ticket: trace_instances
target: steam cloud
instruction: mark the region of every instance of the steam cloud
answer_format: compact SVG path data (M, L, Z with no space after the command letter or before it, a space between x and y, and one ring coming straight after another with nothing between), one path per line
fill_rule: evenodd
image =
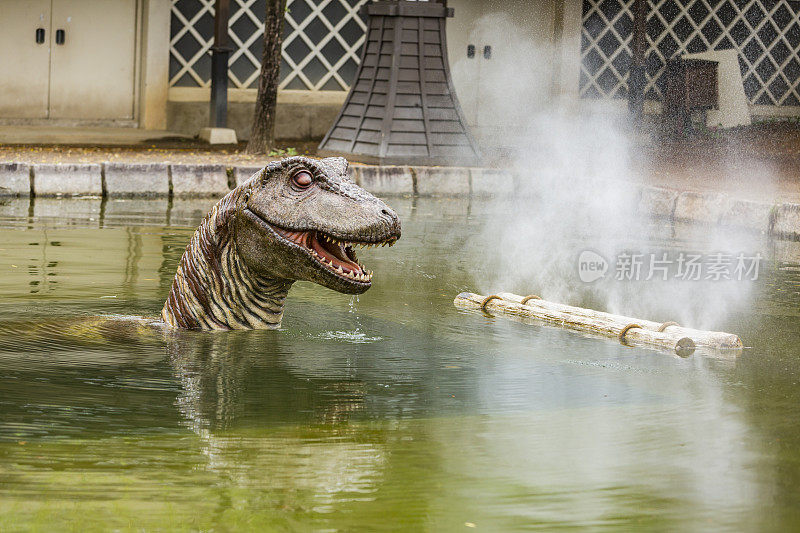
M615 258L624 251L646 254L671 250L674 258L680 251L755 255L762 245L756 238L709 226L679 227L640 211L637 183L648 184L646 158L642 157L643 148L619 103L585 100L573 102L552 98L552 44L537 43L507 15L490 14L478 21L471 41L496 43L489 72L481 71L481 111L513 126L507 131L499 130L482 139L484 145L505 147L485 153L489 158L504 159L517 177L517 193L511 198L494 198L482 241L492 248L494 266L479 283L482 294L505 291L523 294L536 293L546 299L656 320L675 320L686 326L709 329L719 328L728 314L750 301L753 281L691 281L674 278L632 281L615 280ZM578 276L578 255L589 248L609 260L609 272L603 280L587 285ZM742 158L730 153L730 172L738 169ZM462 59L453 64L454 73L465 67Z

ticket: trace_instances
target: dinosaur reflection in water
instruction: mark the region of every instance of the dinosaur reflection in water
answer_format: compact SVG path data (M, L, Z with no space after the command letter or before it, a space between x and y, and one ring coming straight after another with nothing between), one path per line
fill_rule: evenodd
M375 491L388 460L384 438L366 438L358 424L350 425L350 420L364 415L367 384L356 378L310 379L294 373L281 362L290 355L281 345L280 335L270 332L218 335L177 332L168 339L169 359L183 387L175 402L188 427L199 436L202 452L207 458L207 469L232 480L236 487L259 487L296 495L296 500L287 504L292 507L322 506L331 504L348 493L361 498ZM297 418L306 419L299 426Z

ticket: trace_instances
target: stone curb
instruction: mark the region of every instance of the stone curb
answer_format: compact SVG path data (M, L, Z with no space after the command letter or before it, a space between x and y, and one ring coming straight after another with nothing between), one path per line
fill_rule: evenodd
M169 196L170 188L169 166L166 164L104 163L103 167L104 175L104 192L110 196Z
M800 204L792 204L786 203L773 207L770 213L772 216L770 229L772 233L785 238L794 239L800 239Z
M236 165L229 167L222 165L106 162L101 164L46 164L0 163L0 196L39 195L104 195L117 197L174 195L179 196L211 196L224 194L232 187L240 185L263 167L248 165ZM381 195L460 196L476 195L487 196L510 194L514 193L514 178L508 171L494 169L454 167L375 166L355 164L349 167L348 174L355 182L373 193Z
M230 190L228 180L228 169L225 165L203 164L198 165L192 164L183 164L179 165L170 165L170 174L173 196L222 196Z
M483 168L469 168L470 176L470 194L474 196L489 197L497 195L504 196L511 196L518 190L516 186L513 174L506 170Z
M382 166L350 165L349 170L351 177L356 184L376 195L394 195L398 194L413 195L416 189L415 182L415 175L409 166Z
M675 220L693 222L713 224L718 224L724 214L729 208L730 201L726 195L717 193L707 193L686 191L679 194L676 199L673 217Z
M457 167L416 167L411 170L415 176L416 182L416 191L418 195L425 196L462 196L469 195L471 191L471 173L469 168Z
M254 166L237 166L233 168L234 186L239 186L240 185L252 177L256 172L260 171L264 167Z
M248 165L237 166L152 163L56 164L9 163L0 163L0 196L78 196L85 195L118 197L131 196L165 196L186 197L221 196L248 179L263 167ZM691 223L733 227L766 233L790 239L800 239L800 204L772 204L731 198L724 194L713 192L679 191L662 187L639 186L638 211L660 218ZM376 195L453 196L507 196L516 193L515 177L506 170L460 167L377 166L354 164L349 167L349 175L358 184Z
M103 195L102 165L98 164L34 164L32 174L32 191L38 196L99 196Z
M640 190L638 210L641 214L649 213L654 217L698 224L716 225L744 229L791 239L800 239L800 204L785 203L775 204L730 198L725 194L713 192L678 191L664 188L643 186Z
M23 163L2 163L0 166L0 196L29 196L32 189L31 165Z

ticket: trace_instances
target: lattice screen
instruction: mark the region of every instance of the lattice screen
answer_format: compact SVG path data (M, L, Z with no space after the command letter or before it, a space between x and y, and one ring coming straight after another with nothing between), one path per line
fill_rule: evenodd
M282 56L280 89L319 90L347 90L355 75L366 30L365 22L358 13L359 8L369 0L288 0ZM170 86L183 87L209 87L211 66L210 49L213 43L214 0L174 0L172 8L170 60ZM257 88L263 42L265 0L233 0L231 4L230 35L235 50L230 54L230 88Z
M648 84L646 95L648 99L661 100L664 81L665 61L676 54L728 49L737 49L746 94L752 104L794 106L800 105L800 62L797 57L800 46L800 3L786 0L650 0L650 16L647 23L647 32L650 48L647 67ZM630 55L633 0L583 0L582 60L580 91L584 97L625 97Z

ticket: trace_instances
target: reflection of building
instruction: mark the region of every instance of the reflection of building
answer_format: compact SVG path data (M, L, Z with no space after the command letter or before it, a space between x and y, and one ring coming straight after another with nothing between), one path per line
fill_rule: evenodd
M207 121L214 0L0 0L4 16L0 20L0 40L5 60L0 76L0 121L22 123L118 125L196 133ZM479 138L508 126L553 97L616 98L625 97L632 23L630 8L633 0L448 0L456 15L448 23L448 46L455 86L468 120ZM768 3L755 1L650 0L648 78L647 98L656 102L662 97L664 61L676 53L732 48L738 51L746 92L754 114L796 114L800 107L800 64L797 52L800 45L800 3L783 0ZM279 100L278 135L284 138L322 137L334 119L356 70L366 27L358 10L367 0L288 0ZM244 138L248 137L262 45L264 1L231 0L230 35L235 48L230 57L230 124Z

